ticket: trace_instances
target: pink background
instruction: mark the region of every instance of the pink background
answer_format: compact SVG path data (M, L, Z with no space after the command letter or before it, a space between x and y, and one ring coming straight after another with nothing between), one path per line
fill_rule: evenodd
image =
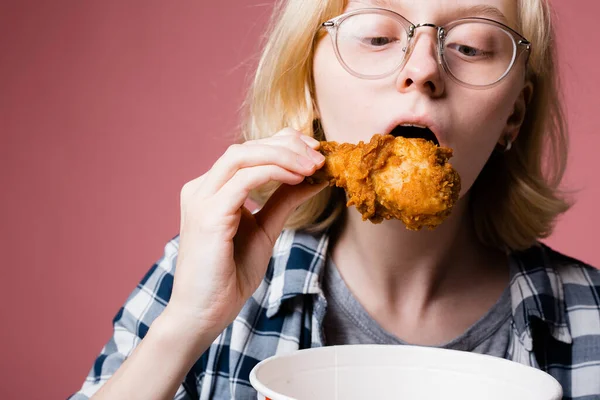
M161 256L163 245L178 232L179 192L184 183L202 174L227 146L236 127L238 112L249 69L255 62L258 38L271 10L271 0L162 2L158 1L21 1L0 3L0 142L2 281L0 355L0 398L63 398L79 388L97 353L110 335L112 317L150 265ZM597 162L600 137L595 127L600 109L598 62L596 20L600 6L592 0L575 2L556 2L561 34L563 75L566 87L572 142L572 155L566 183L577 192L577 205L561 220L548 243L569 254L600 267L596 236L600 218L596 205L600 198Z

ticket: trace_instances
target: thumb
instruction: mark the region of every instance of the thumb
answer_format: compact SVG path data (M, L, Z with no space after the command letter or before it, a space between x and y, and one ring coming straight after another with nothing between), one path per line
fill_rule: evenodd
M255 216L258 224L262 227L274 244L275 239L279 236L288 217L295 209L307 200L314 196L328 186L328 182L322 182L318 184L309 184L306 181L294 186L283 184L275 191L264 206Z

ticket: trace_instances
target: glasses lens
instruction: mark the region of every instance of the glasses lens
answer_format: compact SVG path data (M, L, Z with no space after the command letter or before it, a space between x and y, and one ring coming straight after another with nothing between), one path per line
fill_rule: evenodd
M337 39L337 44L340 57L349 69L360 75L373 77L386 74L392 71L402 63L404 57L408 39L407 29L399 20L383 14L373 13L353 15L344 20L338 28Z
M469 22L455 26L449 30L444 42L443 56L449 72L457 79L467 84L481 86L493 84L503 77L511 67L514 61L516 53L516 45L511 35L503 29L495 25L478 22Z

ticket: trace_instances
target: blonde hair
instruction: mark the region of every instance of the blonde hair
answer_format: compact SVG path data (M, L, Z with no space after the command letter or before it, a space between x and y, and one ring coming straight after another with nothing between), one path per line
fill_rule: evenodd
M550 234L557 216L569 208L559 187L566 166L567 152L566 126L561 102L551 10L546 0L519 0L518 30L533 44L528 66L528 78L532 81L534 89L520 133L511 151L503 154L494 152L471 189L470 207L476 232L483 244L502 249L524 249ZM280 1L276 5L267 34L267 40L245 103L245 122L242 128L243 140L252 140L270 136L286 127L292 127L306 134L322 140L324 135L317 121L312 72L313 55L321 23L344 12L346 0L313 0L309 1ZM345 197L341 189L330 187L306 202L291 215L286 224L286 228L316 231L326 229L336 220L345 208ZM274 183L252 193L252 198L260 204L264 203L277 187Z

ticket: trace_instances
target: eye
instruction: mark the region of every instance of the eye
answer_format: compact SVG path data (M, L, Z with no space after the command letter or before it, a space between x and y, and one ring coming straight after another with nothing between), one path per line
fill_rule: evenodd
M379 47L384 46L393 42L394 40L388 37L374 37L370 38L365 38L368 40L368 44L372 46Z
M394 43L398 42L398 38L394 37L384 36L375 36L363 35L359 37L359 41L365 46L376 49L380 49L394 44Z
M471 46L459 44L449 44L447 47L455 50L461 54L462 55L469 57L485 56L486 52L477 48Z

